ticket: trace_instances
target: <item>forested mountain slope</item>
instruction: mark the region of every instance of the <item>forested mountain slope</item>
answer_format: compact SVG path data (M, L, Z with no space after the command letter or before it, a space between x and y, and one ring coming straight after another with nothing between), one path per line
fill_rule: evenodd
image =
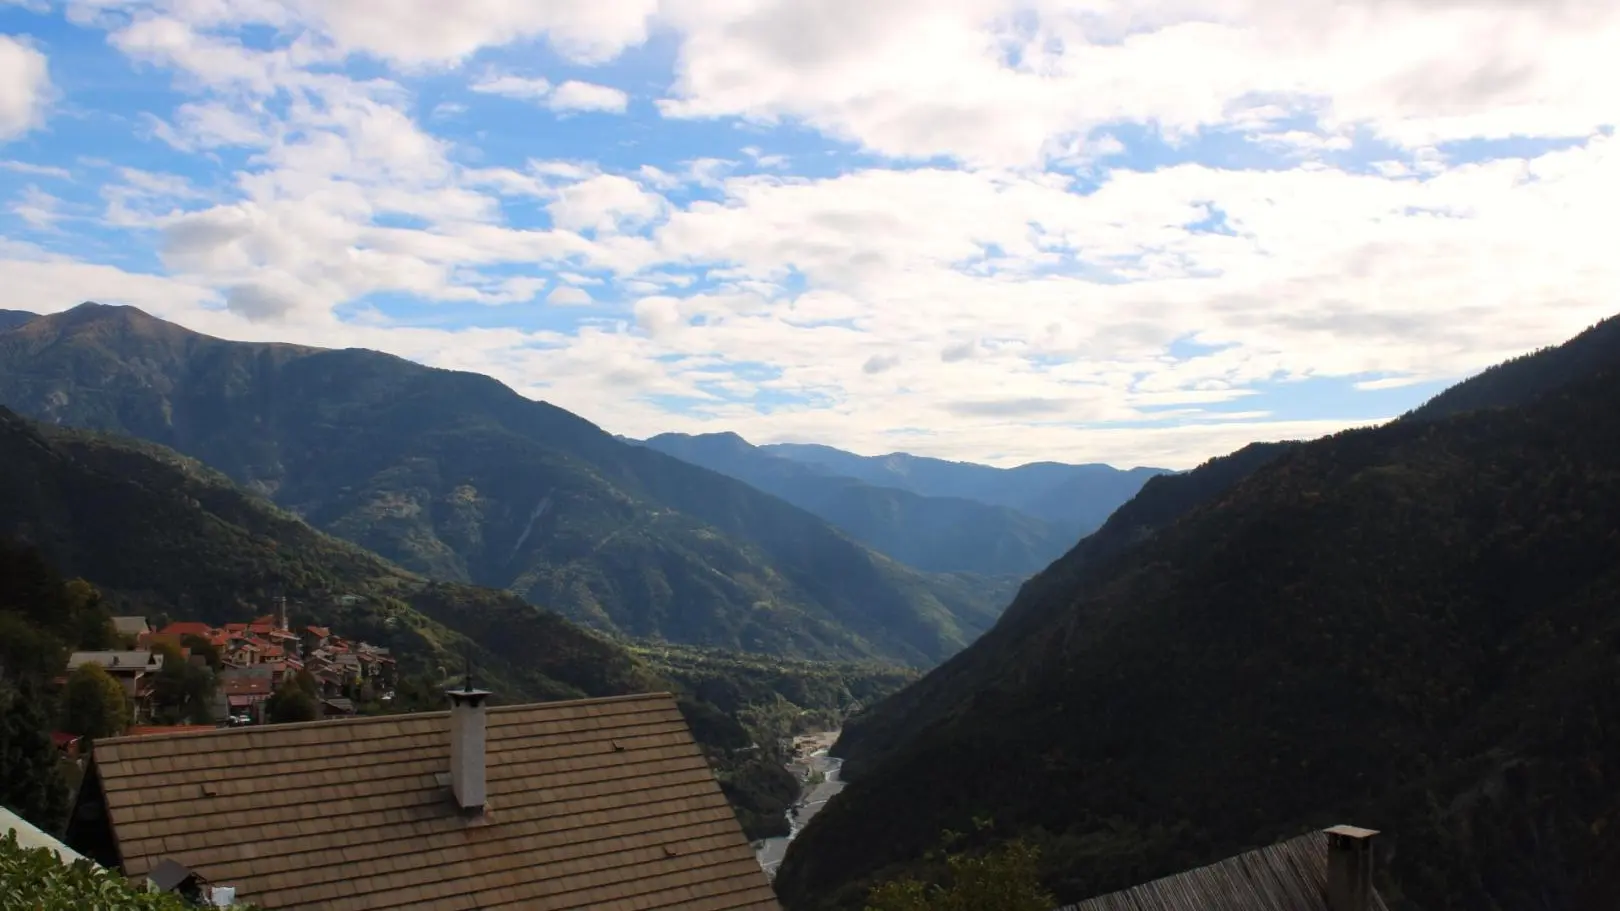
M959 649L988 627L1011 591L1006 581L918 573L863 548L810 514L741 483L643 447L625 444L567 411L522 397L487 376L437 370L377 352L229 342L188 331L130 308L87 304L0 332L0 402L46 421L137 436L192 455L327 531L431 577L505 589L599 628L641 637L812 658L878 658L927 666Z
M1572 382L1519 407L1489 408L1433 421L1401 421L1294 446L1148 537L1065 579L1033 580L1004 622L1017 635L994 633L952 663L972 663L981 650L999 650L1003 663L956 686L973 694L947 715L881 749L792 846L777 882L792 911L858 902L865 878L913 867L945 828L974 832L973 817L994 819L993 839L1022 833L1044 848L1049 881L1064 901L1106 892L1342 820L1381 829L1392 852L1383 889L1399 907L1439 910L1562 908L1604 892L1604 860L1620 856L1620 724L1620 461L1620 352L1610 352Z
M958 497L926 496L895 487L881 487L768 452L733 433L694 435L667 433L643 441L642 445L737 479L813 513L860 542L896 560L925 571L1027 576L1048 564L1074 542L1072 530L1006 507Z
M1522 404L1595 371L1615 365L1620 356L1620 317L1612 317L1593 326L1563 344L1539 350L1496 365L1448 389L1405 416L1402 420L1432 420L1483 408L1499 408Z
M233 486L223 476L161 447L71 430L38 426L0 407L0 534L26 540L63 573L87 578L130 610L169 613L216 624L264 613L272 595L285 595L318 622L344 629L347 635L394 648L418 670L458 663L469 641L485 674L508 695L562 697L644 691L660 681L626 650L504 592L428 581L349 544L331 538ZM500 627L503 635L484 637L484 626ZM342 595L357 596L357 604L343 605Z
M798 793L776 744L811 723L834 725L850 707L887 695L907 679L906 671L881 666L791 662L741 655L634 646L590 632L505 592L425 579L346 542L322 534L193 460L150 443L39 425L0 407L0 555L6 577L0 585L0 623L9 638L49 639L54 630L38 628L20 634L14 622L51 609L52 567L94 583L117 612L219 623L245 620L268 611L273 596L286 596L295 621L315 622L392 650L423 708L439 708L438 685L471 656L480 680L505 701L603 696L653 691L674 691L750 835L786 834L785 810ZM39 650L57 655L45 675L58 672L69 641ZM5 641L0 658L11 654L18 641Z
M834 752L847 760L845 779L856 778L882 755L925 730L964 710L977 694L996 679L1019 677L1029 669L1021 652L1040 640L1044 626L1070 606L1065 597L1109 559L1146 540L1190 510L1219 496L1265 464L1279 457L1298 443L1260 443L1209 461L1190 472L1154 477L1098 531L1088 536L1045 570L1025 583L998 623L973 646L957 654L919 681L847 722Z

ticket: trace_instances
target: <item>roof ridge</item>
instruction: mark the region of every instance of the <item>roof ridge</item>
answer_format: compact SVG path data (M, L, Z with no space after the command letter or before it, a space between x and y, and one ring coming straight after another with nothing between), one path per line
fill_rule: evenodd
M116 746L131 743L149 743L169 738L199 738L250 734L255 732L318 729L324 730L339 726L355 726L381 722L397 722L403 718L449 717L449 709L426 712L412 712L390 715L362 716L301 722L235 727L190 731L180 731L146 735L132 735L104 738L96 742L96 746ZM486 710L492 714L543 707L559 708L627 702L642 700L675 700L672 693L661 691L603 697L521 703L512 705L491 706Z

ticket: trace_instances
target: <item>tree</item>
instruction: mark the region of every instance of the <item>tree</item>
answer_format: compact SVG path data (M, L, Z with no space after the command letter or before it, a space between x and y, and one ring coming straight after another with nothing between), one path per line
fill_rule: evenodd
M909 877L880 885L870 892L866 911L1050 911L1057 903L1054 897L1043 889L1038 878L1038 850L1020 840L1014 840L985 853L960 853L947 857L947 884L928 884ZM953 842L953 833L947 833L946 844Z
M70 674L64 692L64 730L92 738L115 735L123 730L129 719L129 706L122 685L96 663L85 663Z
M67 649L61 640L30 623L25 616L9 611L0 611L0 679L21 680L43 680L60 672L67 659Z
M154 676L153 689L154 715L162 723L206 723L210 718L215 679L212 672L191 662L179 648L168 642L157 642L151 650L163 657L163 666Z
M267 701L265 707L268 720L272 723L283 723L313 721L318 717L319 705L314 697L294 681L286 681Z
M98 650L114 648L119 644L119 638L111 620L111 614L104 604L101 593L85 580L76 578L66 583L64 591L77 647L87 650Z
M65 822L67 807L67 788L62 776L58 755L52 739L49 717L41 701L42 696L31 681L25 681L15 690L0 693L0 803L42 829L56 831Z
M206 638L195 634L187 634L181 637L181 645L190 650L193 656L200 655L204 658L209 668L214 672L218 672L222 663L222 659L219 648Z

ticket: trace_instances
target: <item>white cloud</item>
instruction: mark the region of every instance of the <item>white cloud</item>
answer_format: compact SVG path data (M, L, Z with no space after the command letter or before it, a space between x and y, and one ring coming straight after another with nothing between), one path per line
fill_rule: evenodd
M571 80L560 84L549 99L550 108L557 111L591 111L621 113L627 111L628 95L618 88Z
M548 294L546 299L548 303L560 306L583 306L592 304L593 300L589 292L576 286L559 284Z
M33 176L48 177L62 179L71 179L72 173L61 167L41 165L15 160L0 160L0 169Z
M8 207L11 213L20 218L35 229L49 229L63 217L61 200L54 196L41 190L30 183Z
M552 90L551 82L543 78L490 73L468 86L474 93L493 94L516 99L533 100L545 98Z
M1410 146L1472 136L1583 135L1614 117L1604 89L1620 71L1620 62L1607 50L1620 41L1620 7L1591 0L1544 4L1443 4L1398 0L1352 4L1321 0L1282 5L1252 0L899 0L885 3L839 0L807 5L789 0L687 0L670 4L669 15L682 34L677 84L662 109L678 117L794 118L883 154L908 157L948 156L985 164L1022 165L1059 153L1098 127L1122 120L1150 124L1174 134L1241 121L1257 106L1321 113L1330 130L1356 123Z
M1279 5L1250 0L894 0L888 3L691 0L621 3L485 1L455 7L404 0L380 16L367 0L156 0L152 15L111 19L112 45L194 96L149 127L177 151L245 163L196 186L135 170L106 169L107 222L151 232L167 278L65 260L13 242L0 247L0 277L14 306L49 310L82 299L126 300L222 336L374 347L439 365L481 370L623 433L735 429L760 442L791 439L1007 462L1054 457L1183 466L1254 439L1317 435L1377 414L1278 420L1255 388L1280 379L1341 378L1370 390L1459 374L1581 329L1620 300L1620 266L1608 248L1609 200L1620 199L1620 143L1596 129L1616 117L1602 87L1617 81L1613 4L1451 4L1405 0ZM503 161L419 123L413 78L496 46L541 40L578 59L600 61L644 41L652 24L667 29L680 57L666 113L748 121L685 162L659 156L656 121L649 142L601 154L611 167L570 160ZM560 323L566 307L593 304L567 333L411 328L378 315L343 324L333 309L378 294L495 305L542 299ZM1190 163L1149 172L1127 170L1119 122L1159 125L1174 140L1202 126L1246 131L1254 152L1290 169L1240 171ZM771 120L795 120L883 155L941 158L926 167L842 166L810 149L787 160L767 152ZM626 109L620 90L497 72L475 79L473 89L556 108ZM1437 146L1447 138L1575 136L1569 150L1470 166ZM1329 163L1368 131L1403 145L1367 174L1347 173ZM381 77L357 81L334 65L353 52L382 60ZM232 28L251 21L277 28L278 47L246 47ZM696 413L675 416L646 401L654 393L704 402ZM1177 360L1168 347L1193 331L1213 353ZM551 227L514 225L508 211L541 208ZM735 364L765 365L768 380L740 379ZM751 403L755 392L786 402L766 416ZM1194 230L1218 211L1227 234ZM1085 185L1046 165L1085 170Z
M600 62L646 40L649 20L656 8L656 0L543 0L469 0L448 6L438 0L391 0L384 9L371 0L288 0L303 21L316 22L342 46L404 65L455 65L482 48L499 46L542 36L562 54L580 62Z
M611 231L642 225L657 218L666 211L667 205L663 197L647 191L633 181L618 175L602 174L559 188L556 201L547 206L555 227L567 230Z
M52 89L46 56L22 39L0 34L0 142L17 138L43 122L45 110L51 98Z
M554 86L548 79L490 72L468 86L475 92L540 103L557 112L582 112L586 111L620 113L626 112L629 96L621 90L607 86L574 80L569 80Z

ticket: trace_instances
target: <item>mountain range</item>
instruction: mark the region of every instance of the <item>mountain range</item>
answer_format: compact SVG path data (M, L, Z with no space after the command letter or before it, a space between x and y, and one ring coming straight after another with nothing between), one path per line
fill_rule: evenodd
M320 529L430 578L500 588L602 630L647 639L820 659L878 659L927 667L955 652L987 628L1013 591L1012 581L970 574L919 572L862 546L812 514L736 480L647 448L623 443L568 411L524 398L487 376L429 368L378 352L232 342L201 335L131 308L85 304L63 313L22 319L0 333L0 403L43 422L140 437L194 458Z
M504 591L430 580L312 528L195 460L148 442L41 424L0 409L0 552L37 555L39 565L93 583L113 612L220 624L264 614L275 596L287 598L295 622L327 625L346 636L390 648L403 676L396 708L438 708L444 679L471 659L479 681L504 701L608 696L651 691L673 691L750 837L786 834L786 810L798 793L778 745L807 723L834 724L848 709L893 691L910 676L904 669L788 659L624 642L585 629ZM25 578L5 578L0 585L0 620L15 622L30 589Z
M1142 467L1121 470L1105 464L1031 463L1007 469L974 463L950 461L901 453L878 456L862 456L820 444L779 443L761 447L766 453L816 467L828 473L853 478L872 485L905 490L922 496L964 499L1005 507L1052 524L1072 540L1099 527L1117 506L1128 500L1151 477L1165 473L1166 469Z
M414 670L458 662L470 647L484 677L503 693L560 698L637 691L655 682L655 675L625 650L506 593L432 581L399 568L362 549L323 535L196 461L151 444L38 424L0 407L0 534L30 542L52 566L92 581L125 609L139 613L170 613L218 625L262 610L274 593L307 607L312 621L336 626L352 637L394 648ZM500 627L503 635L482 637L483 625Z
M734 433L692 435L667 433L643 441L643 445L740 480L813 513L865 545L896 560L925 571L1027 576L1052 562L1095 525L1087 525L1099 513L1106 515L1134 494L1158 469L1121 471L1107 466L1046 463L1009 469L923 458L902 454L871 459L827 447L783 444L758 448ZM960 490L961 495L918 492L924 490ZM1039 518L1033 511L1059 518Z
M858 906L871 882L934 869L933 850L948 829L964 851L1020 836L1040 848L1045 880L1063 902L1105 893L1341 821L1381 830L1380 888L1394 909L1608 908L1619 898L1612 872L1620 862L1620 611L1620 321L1608 320L1572 341L1483 373L1398 421L1313 441L1252 446L1182 475L1153 478L1101 528L1024 586L992 631L916 683L848 722L836 749L851 783L794 841L776 879L790 911Z

